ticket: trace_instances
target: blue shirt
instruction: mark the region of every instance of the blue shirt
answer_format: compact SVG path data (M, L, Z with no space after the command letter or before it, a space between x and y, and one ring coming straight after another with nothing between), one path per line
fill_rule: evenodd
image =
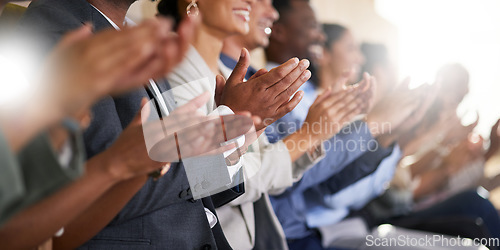
M335 193L329 192L332 190L323 190L324 186L320 185L316 188L307 190L304 194L305 201L307 205L306 212L307 226L311 228L335 224L339 222L347 216L351 210L359 210L369 202L383 193L388 184L392 179L399 160L401 156L401 151L398 146L395 146L390 155L386 157L378 164L376 155L370 157L377 166L374 172ZM309 198L318 196L322 197L323 202L319 203L314 203L319 199L315 199L311 202ZM325 182L328 184L333 182Z
M237 63L237 61L227 55L223 53L220 54L220 59L225 66L231 69L234 69ZM258 71L250 65L247 70L247 72L245 76L245 79L249 79L252 76Z
M360 121L356 121L342 129L339 133L324 143L326 153L326 157L309 170L305 172L301 180L288 189L282 194L278 196L272 196L271 199L274 210L284 229L286 237L296 239L308 236L311 232L307 226L306 218L307 204L303 194L304 191L326 181L333 176L341 171L347 166L377 144L372 136L366 123ZM310 107L317 97L316 89L312 83L308 81L301 86L300 90L304 91L304 96L296 108L279 120L267 127L266 134L271 142L277 141L296 131L304 122L306 118ZM319 196L317 203L323 202L323 197ZM270 64L268 69L278 65L276 64Z

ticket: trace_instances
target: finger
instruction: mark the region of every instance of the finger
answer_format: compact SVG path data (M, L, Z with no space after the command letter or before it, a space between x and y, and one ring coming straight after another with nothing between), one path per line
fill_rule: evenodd
M497 133L500 123L500 119L492 126L491 131L491 133L489 134L493 135L489 137L491 138L496 136L498 132Z
M138 46L142 46L145 42L159 41L159 38L165 38L160 36L166 33L158 28L157 24L151 21L147 21L138 26L130 28L125 28L121 31L111 30L102 31L95 35L89 45L90 50L89 53L89 57L94 58L101 58L102 65L111 64L113 65L115 60L115 56L122 56L124 51L129 52L130 49ZM148 44L149 46L144 47L145 52L154 52L154 45Z
M298 59L294 57L281 65L269 71L268 73L254 79L257 80L257 78L262 85L262 87L267 88L273 85L278 82L284 78L297 67L299 63Z
M113 96L147 84L149 79L155 79L164 76L164 70L165 66L163 60L156 58L152 58L143 60L143 65L139 68L131 69L127 72L122 72L126 67L122 69L117 69L113 72L118 76L114 77L110 75L110 79L120 78L118 79L116 88L112 92ZM137 65L131 65L130 68L133 68Z
M106 46L102 46L99 49L101 53L94 56L101 58L104 55L107 55L99 61L99 65L104 69L115 67L118 65L122 67L127 66L128 68L143 66L143 63L156 54L161 44L161 39L156 34L152 34L158 30L156 29L146 27L126 32L123 33L117 32L116 36L109 39Z
M285 103L278 108L276 113L279 114L274 118L278 119L280 118L294 109L302 99L304 94L304 92L302 91L298 91L288 103Z
M241 51L240 57L237 64L232 72L230 77L228 78L227 82L231 84L235 84L243 82L248 68L250 64L250 60L248 50L244 47Z
M177 114L193 112L200 108L208 102L211 96L209 92L207 91L189 101L189 102L183 105L176 109L173 113L177 115Z
M311 72L309 70L305 70L298 78L295 78L295 81L285 89L275 98L277 104L278 103L282 103L288 101L293 94L308 80L309 80L311 76ZM279 83L273 86L276 86L278 91L283 87L289 84L284 80ZM272 87L267 90L275 89ZM283 85L280 87L277 86Z
M342 115L341 116L340 120L341 124L341 127L346 124L352 122L355 117L361 113L362 109L358 107L354 108L353 109L346 112Z
M401 91L402 90L408 90L411 82L411 80L410 76L408 76L397 86L397 90Z
M194 36L195 30L196 25L199 23L199 20L195 20L191 18L185 18L181 23L178 28L177 32L179 35L179 52L180 56L179 60L181 60L189 48Z
M117 50L114 50L106 54L106 58L102 60L99 58L95 61L100 62L94 66L97 72L101 72L101 76L104 80L113 83L117 82L121 84L112 92L119 93L129 89L132 87L136 87L140 84L144 84L148 78L153 78L159 76L158 72L162 72L163 64L160 58L153 58L156 46L154 41L146 39L144 40L135 42L134 45L124 45Z
M255 73L255 74L251 76L248 80L251 80L261 76L269 72L268 71L268 70L263 68L259 70Z
M216 78L216 82L215 97L215 101L217 105L219 105L221 100L222 95L225 85L225 80L223 76L219 75L217 75Z
M220 154L238 147L236 143L230 143L230 144L222 146L219 146L219 148L208 147L204 147L205 150L198 150L202 152L199 153L200 156L217 155Z
M184 115L180 115L174 116L170 115L165 118L162 119L163 126L168 132L169 133L177 132L180 130L211 120L214 117L206 116L195 116L183 114Z
M249 132L253 126L253 122L251 118L251 117L236 115L232 115L230 116L224 116L223 115L222 120L224 123L223 129L226 129L223 132L226 136L228 140L230 140L242 135L243 135Z
M352 102L357 99L356 90L354 89L349 89L344 91L338 92L330 96L323 101L324 105L327 107L333 107L331 106L341 107Z
M316 98L314 102L311 106L315 106L317 105L327 98L332 95L332 91L330 86L328 89L327 89Z
M291 86L295 83L300 83L299 87L306 81L310 78L311 72L306 69L310 66L310 62L306 59L299 61L298 66L282 79L275 84L266 89L271 90L277 93L287 92L284 94L289 97L295 93L295 91L289 90ZM304 81L301 84L300 81Z
M369 89L370 85L371 78L368 72L364 72L363 75L363 79L357 84L361 91L363 92Z

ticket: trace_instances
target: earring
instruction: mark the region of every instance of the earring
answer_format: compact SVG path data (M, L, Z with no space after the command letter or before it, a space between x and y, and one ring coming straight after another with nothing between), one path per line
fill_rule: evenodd
M199 9L197 5L196 0L192 0L190 4L187 6L186 11L188 17L195 17L199 15Z

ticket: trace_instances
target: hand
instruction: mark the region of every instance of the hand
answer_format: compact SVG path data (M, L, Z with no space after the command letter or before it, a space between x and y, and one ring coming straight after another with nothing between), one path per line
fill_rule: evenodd
M145 143L145 138L142 131L141 120L141 116L148 117L148 110L144 115L143 112L139 112L136 116L120 135L110 148L95 157L101 157L101 161L106 168L106 172L111 176L113 180L121 181L146 174L154 171L165 165L168 162L158 162L151 159L148 155ZM141 102L141 106L145 106L147 101L144 97ZM172 151L176 148L170 148L169 152Z
M189 20L180 25L179 35L173 35L169 32L172 28L172 22L162 19L148 20L137 27L125 28L121 31L107 30L92 36L91 26L87 25L65 36L60 43L49 57L48 66L42 71L43 95L47 94L54 109L64 107L61 115L71 115L77 113L81 110L89 107L94 101L107 94L120 94L147 83L147 79L162 76L173 68L177 63L181 61L192 36L193 25Z
M454 145L467 138L473 130L477 125L479 121L479 116L476 112L476 119L471 125L463 126L459 118L455 114L449 119L447 119L445 127L442 129L446 132L441 143L444 145Z
M370 75L369 73L365 72L363 75L363 79L359 83L348 87L356 87L360 89L360 96L357 98L364 100L361 113L366 114L370 112L375 104L375 94L377 90L377 83L375 77Z
M307 69L309 66L309 61L305 60L300 61L296 58L291 59L278 67L269 71L262 69L260 70L246 82L243 82L245 74L249 65L250 61L249 55L247 49L243 49L240 58L231 76L227 80L220 96L220 104L228 106L234 111L250 111L252 115L259 116L264 122L256 125L256 130L261 130L284 115L292 110L300 101L303 95L302 91L297 92L300 86L310 78L311 74ZM223 78L217 77L218 86L222 85Z
M450 175L453 175L457 173L462 169L472 162L482 157L483 146L483 142L482 137L476 135L466 138L456 145L447 156L443 159L443 163L446 167Z
M500 147L500 132L499 128L500 122L500 118L492 127L490 133L490 145L485 155L486 160L488 160L492 156L497 153Z
M411 132L413 128L418 125L419 121L420 123L432 104L435 100L437 96L437 85L426 85L425 93L419 104L417 109L406 119L401 123L396 132L401 135L402 134L406 134Z
M374 137L375 137L381 134L389 133L393 130L397 130L400 125L416 110L421 100L425 93L426 87L421 85L418 89L410 90L408 87L409 83L409 79L408 79L394 91L388 94L381 99L367 115L367 122Z
M350 87L333 94L330 88L317 97L317 98L310 108L307 116L301 130L312 131L312 136L318 140L325 140L330 138L341 130L344 125L352 121L354 117L360 114L363 109L363 99L359 98L362 89L354 87Z
M156 161L163 161L174 162L185 158L202 155L209 155L222 153L235 147L234 143L224 146L220 144L243 135L245 135L254 134L253 121L249 113L243 113L235 115L217 116L206 116L196 111L202 106L206 104L210 97L208 92L195 98L186 104L178 108L169 115L161 120L149 121L143 118L143 131L147 149L150 157ZM142 109L142 114L149 114L150 104Z

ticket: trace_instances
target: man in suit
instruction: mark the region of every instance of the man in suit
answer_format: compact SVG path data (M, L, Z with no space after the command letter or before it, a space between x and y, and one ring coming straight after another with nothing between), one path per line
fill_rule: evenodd
M119 184L101 198L104 210L87 211L85 215L68 226L64 235L55 240L54 244L68 248L75 247L85 242L95 233L100 232L93 238L80 248L85 249L139 249L144 248L171 249L226 249L230 248L226 241L216 217L214 208L220 204L215 204L210 197L198 200L192 198L185 172L181 164L174 164L168 173L157 181L132 179ZM48 49L65 33L79 27L86 22L91 22L94 26L95 31L122 27L126 21L125 15L132 2L128 1L43 0L32 2L20 24L44 38L43 46ZM85 146L89 157L96 155L108 148L131 121L140 108L140 102L143 97L151 97L144 88L117 98L107 97L103 99L92 108L93 120L85 134ZM216 203L225 203L241 194L232 190L217 195ZM160 82L156 86L161 93L170 88L166 82ZM161 96L155 93L153 97ZM114 216L119 211L118 215Z

